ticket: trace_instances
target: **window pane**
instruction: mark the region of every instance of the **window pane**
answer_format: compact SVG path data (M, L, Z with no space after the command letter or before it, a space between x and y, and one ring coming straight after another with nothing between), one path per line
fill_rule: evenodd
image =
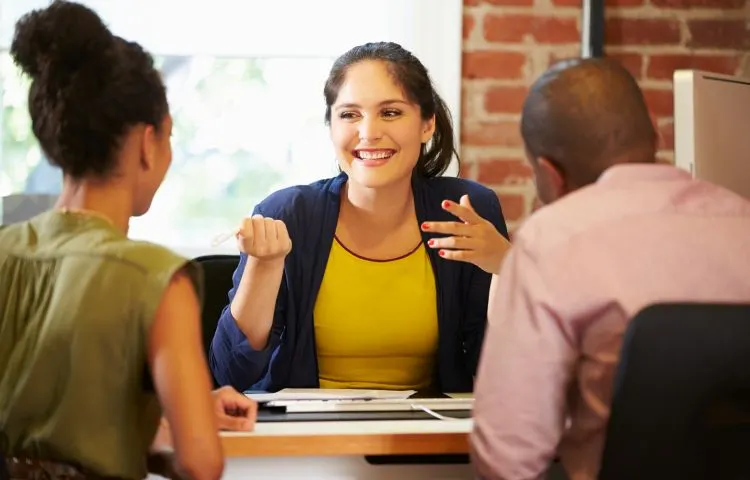
M27 99L29 82L13 64L11 57L7 52L0 52L0 97L2 104L2 121L0 125L1 138L0 145L0 197L13 193L58 193L61 185L61 176L58 170L53 168L45 161L31 130L31 123L27 108Z
M173 165L148 214L131 222L131 235L179 247L206 248L215 234L236 226L242 217L248 214L257 202L276 189L293 184L304 183L335 173L335 161L324 122L323 86L333 59L267 58L231 59L199 56L177 57L159 57L159 65L165 77L174 121L173 136Z
M165 78L174 122L173 135L173 165L148 214L131 222L131 236L163 243L179 249L187 247L192 254L207 249L213 236L235 226L264 196L281 187L308 182L336 173L335 160L323 120L324 106L322 89L333 58L222 58L207 56L162 56L155 59ZM61 175L44 160L32 134L26 104L28 83L12 64L6 51L0 55L0 83L2 90L2 150L0 154L0 194L24 192L59 193Z

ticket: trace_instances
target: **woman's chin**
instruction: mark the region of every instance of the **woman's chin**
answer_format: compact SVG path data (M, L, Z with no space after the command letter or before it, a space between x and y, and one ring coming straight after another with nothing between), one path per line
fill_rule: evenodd
M399 174L389 169L383 169L381 166L376 168L354 168L348 173L350 181L353 181L359 185L368 188L380 188L389 186L402 180L404 176Z
M405 169L397 162L367 162L355 160L348 164L344 170L350 180L365 188L377 188L388 187L402 182L406 180L410 182L412 169Z

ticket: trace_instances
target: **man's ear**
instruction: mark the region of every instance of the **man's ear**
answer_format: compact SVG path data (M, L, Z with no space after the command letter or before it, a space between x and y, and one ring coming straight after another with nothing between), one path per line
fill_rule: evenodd
M537 160L539 174L543 177L539 179L540 187L543 187L545 199L542 199L545 203L550 203L558 199L567 193L567 182L563 173L557 165L547 157L539 157Z
M144 170L150 170L155 168L156 160L157 146L156 129L151 125L147 125L142 129L141 142L141 168Z

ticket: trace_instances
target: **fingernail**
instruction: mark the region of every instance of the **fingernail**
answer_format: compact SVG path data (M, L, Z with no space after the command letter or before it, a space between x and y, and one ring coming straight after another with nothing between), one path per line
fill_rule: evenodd
M427 223L423 223L421 226L421 227L423 230L427 230L429 229L429 225Z
M442 250L441 250L438 252L441 257L444 257L445 256L445 252Z
M450 202L446 200L447 201L443 201L443 205L442 203L443 208L449 208L450 206Z
M428 241L428 245L432 247L433 246L434 246L435 241L433 240L435 239L431 239Z

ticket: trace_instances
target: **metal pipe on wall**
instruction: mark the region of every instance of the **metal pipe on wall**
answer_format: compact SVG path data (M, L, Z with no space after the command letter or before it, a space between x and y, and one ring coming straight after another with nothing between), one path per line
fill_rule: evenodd
M604 18L604 0L582 0L581 35L581 56L585 58L590 57L600 57L604 56L604 35L605 31Z

